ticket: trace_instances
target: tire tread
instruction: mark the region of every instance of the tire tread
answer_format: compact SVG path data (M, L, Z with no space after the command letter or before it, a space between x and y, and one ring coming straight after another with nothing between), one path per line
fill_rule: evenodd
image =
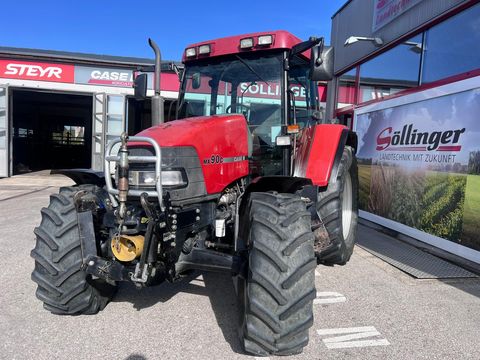
M281 194L273 193L251 193L249 203L250 239L249 272L247 284L244 323L242 329L243 343L246 351L256 355L292 355L300 353L308 342L308 331L313 323L313 299L316 295L314 270L316 263L313 247L314 237L311 231L311 215L306 210L306 203L297 194Z
M92 185L83 185L78 187L61 187L59 194L53 194L50 198L50 203L48 207L41 210L42 218L40 225L35 228L36 242L35 248L31 252L31 256L35 261L35 267L31 277L34 282L38 285L36 293L37 298L44 303L44 308L55 314L67 315L94 314L101 310L106 304L114 293L115 287L108 284L107 286L99 280L92 280L81 268L81 251L79 234L77 230L78 223L72 196L79 190L95 191L96 187Z

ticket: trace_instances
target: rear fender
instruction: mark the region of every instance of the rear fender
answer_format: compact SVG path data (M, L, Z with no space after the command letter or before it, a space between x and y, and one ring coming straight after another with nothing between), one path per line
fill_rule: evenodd
M101 187L105 186L104 172L100 172L89 169L61 169L57 170L51 170L51 175L60 174L66 176L73 180L77 185L88 184L93 184Z
M294 166L294 176L310 179L313 185L324 187L328 186L329 182L336 182L339 166L345 146L350 145L356 153L357 143L357 135L346 127L342 125L328 124L321 124L303 129L298 141Z

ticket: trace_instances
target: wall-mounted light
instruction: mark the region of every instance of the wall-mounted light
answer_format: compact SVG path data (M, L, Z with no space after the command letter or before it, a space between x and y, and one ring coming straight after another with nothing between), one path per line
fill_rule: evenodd
M409 46L409 50L417 54L420 54L422 51L422 43L411 41L406 41L401 44Z
M375 46L379 47L383 45L384 43L382 39L378 37L369 37L353 36L349 36L351 37L347 38L344 44L344 46L348 46L353 44L359 41L367 41L372 42Z

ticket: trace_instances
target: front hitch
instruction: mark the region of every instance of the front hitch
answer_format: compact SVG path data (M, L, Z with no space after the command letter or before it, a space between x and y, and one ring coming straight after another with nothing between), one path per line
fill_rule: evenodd
M121 137L115 139L108 143L105 152L105 162L104 167L106 188L113 207L116 208L115 213L118 226L116 237L113 241L113 246L120 246L120 239L124 226L124 222L127 212L126 207L128 198L139 198L141 205L147 216L148 222L140 259L133 271L128 273L128 279L140 286L147 285L158 270L149 265L156 262L156 254L159 238L162 238L162 230L166 227L165 212L161 174L161 148L154 139L146 137L128 137L126 133L122 133ZM149 190L130 188L128 179L129 167L131 163L155 163L155 189ZM130 141L136 144L147 144L151 146L154 152L154 156L129 156L128 145ZM110 168L111 161L115 163L118 176L116 188L113 184ZM114 146L120 143L120 148L117 155L112 154ZM159 212L156 205L149 202L151 198L158 199Z
M155 235L155 227L157 226L161 229L165 229L166 223L161 221L162 214L158 212L154 204L148 202L148 193L142 193L140 196L140 201L141 205L144 210L148 220L146 232L145 234L143 250L140 259L135 268L135 272L130 274L131 280L135 283L145 284L149 278L149 269L146 263L154 263L156 260L156 250L158 246L158 236Z

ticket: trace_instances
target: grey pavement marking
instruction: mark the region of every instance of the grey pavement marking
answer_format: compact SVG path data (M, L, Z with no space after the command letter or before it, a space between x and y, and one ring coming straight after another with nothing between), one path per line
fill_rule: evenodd
M316 304L324 304L341 303L346 301L346 297L343 295L337 292L319 292L317 291L316 295L316 299L314 299L313 303Z
M0 199L0 203L1 202L28 195L46 190L50 188L54 188L51 186L47 186L42 188L33 190L28 192L23 193L5 198Z
M388 339L378 337L382 336L374 326L365 326L363 327L339 328L317 330L317 334L321 336L330 335L338 335L333 337L323 338L322 340L326 347L330 349L336 349L360 347L385 346L390 345ZM360 339L371 338L373 337L377 337L376 339L364 340L357 340Z

